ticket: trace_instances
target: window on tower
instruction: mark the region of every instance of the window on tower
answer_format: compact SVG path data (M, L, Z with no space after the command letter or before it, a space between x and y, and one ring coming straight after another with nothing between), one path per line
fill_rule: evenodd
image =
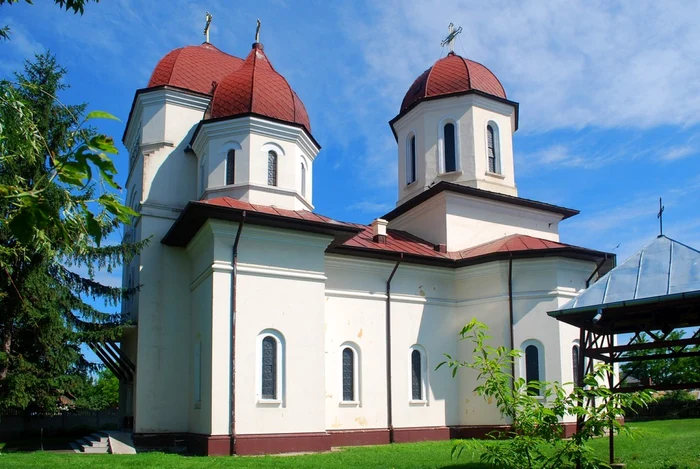
M453 172L457 170L456 146L455 129L454 123L450 122L444 125L443 132L444 158L444 172Z
M301 162L301 193L302 197L306 197L306 168L303 162Z
M226 165L226 185L230 185L235 183L235 151L236 150L232 149L227 152Z
M268 185L273 186L277 186L277 177L278 161L277 152L270 150L268 153Z
M486 127L487 152L488 172L495 174L501 174L498 128L495 123L491 122Z
M410 184L416 181L416 138L414 134L411 134L408 139L407 145L406 168L406 185Z

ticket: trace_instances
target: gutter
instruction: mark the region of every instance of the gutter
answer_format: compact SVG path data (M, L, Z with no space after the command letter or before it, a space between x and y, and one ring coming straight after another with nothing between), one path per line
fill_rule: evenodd
M395 440L394 435L392 404L392 394L391 341L391 282L399 266L403 259L403 254L401 254L386 282L386 368L387 390L387 425L389 432L389 442L394 444Z
M513 294L513 257L511 252L509 259L508 282L508 291L509 311L510 343L511 350L515 350L514 343L514 317ZM511 382L513 393L515 393L515 361L511 359L511 370L512 380Z
M231 286L231 303L230 328L231 332L230 349L231 372L230 379L230 436L231 440L230 445L230 455L235 454L235 439L236 435L235 430L235 359L236 317L237 309L236 305L237 291L237 270L238 246L242 230L246 220L246 211L243 211L236 235L232 250L232 263Z

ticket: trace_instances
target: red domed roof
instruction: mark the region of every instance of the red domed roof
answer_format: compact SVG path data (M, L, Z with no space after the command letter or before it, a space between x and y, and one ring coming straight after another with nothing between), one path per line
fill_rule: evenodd
M311 128L307 112L303 104L284 77L275 71L264 52L262 44L255 43L244 63L239 69L228 75L220 82L215 91L211 104L211 118L217 118L230 117L243 114L252 113L303 126L311 134Z
M170 52L162 58L155 68L149 81L148 87L168 85L206 94L212 94L215 84L219 82L227 75L241 67L243 60L225 53L208 43L204 43L198 46L188 46L176 49Z
M438 60L435 64L416 79L404 97L401 107L401 114L413 104L426 98L434 97L475 90L501 98L506 99L506 92L497 77L486 66L451 53L446 57Z

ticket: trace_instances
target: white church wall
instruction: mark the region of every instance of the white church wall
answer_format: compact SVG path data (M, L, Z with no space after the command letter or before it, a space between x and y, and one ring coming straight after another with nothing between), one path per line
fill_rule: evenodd
M209 384L212 379L212 357L213 353L212 338L212 293L212 277L210 274L192 283L190 327L189 367L192 378L188 383L190 397L187 406L189 410L189 432L201 434L213 434L211 421L212 411L212 395ZM196 376L198 366L200 371L200 379L198 383ZM199 346L200 357L195 357L195 350ZM195 362L199 358L199 363Z
M468 323L475 318L489 327L488 335L492 337L488 344L497 347L503 345L509 347L510 341L509 331L508 278L508 261L501 261L461 268L456 271L457 287L457 303L454 336ZM460 425L502 425L506 423L493 403L489 404L474 392L474 388L479 384L476 371L462 367L455 378L459 382L458 413ZM458 358L465 361L471 361L474 344L468 341L459 341L457 347Z
M140 281L143 286L139 296L138 351L136 390L135 433L188 431L190 388L189 384L190 330L190 294L189 290L191 265L186 253L182 250L168 247L153 241L141 251ZM169 219L145 216L140 220L143 236L161 240L173 222Z
M423 203L389 222L389 228L407 231L414 235L419 237L434 244L446 243L447 237L447 214L446 193L443 192L436 195L429 200Z
M510 206L504 203L455 193L446 192L447 218L447 250L452 251L461 250L514 234L522 234L554 241L559 241L558 224L562 217L559 215L528 208Z
M342 256L326 256L326 270L328 277L326 293L327 347L327 361L326 421L328 430L339 430L386 427L386 282L395 264L390 262L355 259ZM409 264L400 264L392 281L392 394L393 422L395 427L443 426L457 418L456 401L456 384L447 371L434 372L435 365L441 361L444 353L454 353L456 340L452 302L444 299L454 295L452 270L421 267ZM339 404L338 393L341 385L340 366L340 343L355 340L363 353L360 374L362 381L362 399L359 406L346 406ZM421 346L426 355L425 373L426 379L425 399L421 402L410 402L410 350L413 345Z
M239 249L236 340L236 410L237 434L243 434L325 432L325 366L324 319L325 297L324 252L331 239L327 236L307 234L248 225L243 228ZM274 403L260 399L259 354L259 335L264 331L276 331L283 340L283 349L278 370L281 376L278 398Z

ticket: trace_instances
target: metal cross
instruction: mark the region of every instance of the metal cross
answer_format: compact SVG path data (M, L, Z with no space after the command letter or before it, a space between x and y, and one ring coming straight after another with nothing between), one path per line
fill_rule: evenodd
M454 40L456 36L462 32L462 28L461 26L456 29L454 28L454 24L450 23L448 27L448 35L441 43L442 48L446 45L450 46L449 47L449 53L454 55Z
M257 24L255 38L255 42L258 43L259 43L259 39L261 23L260 19L257 19Z
M660 230L660 235L658 236L663 236L663 213L665 209L665 208L662 204L662 199L660 196L659 201L659 211L657 215L658 220L659 218Z
M206 22L204 30L205 39L205 43L209 43L209 33L211 22L213 18L213 17L207 10L206 14L205 19L206 17Z

